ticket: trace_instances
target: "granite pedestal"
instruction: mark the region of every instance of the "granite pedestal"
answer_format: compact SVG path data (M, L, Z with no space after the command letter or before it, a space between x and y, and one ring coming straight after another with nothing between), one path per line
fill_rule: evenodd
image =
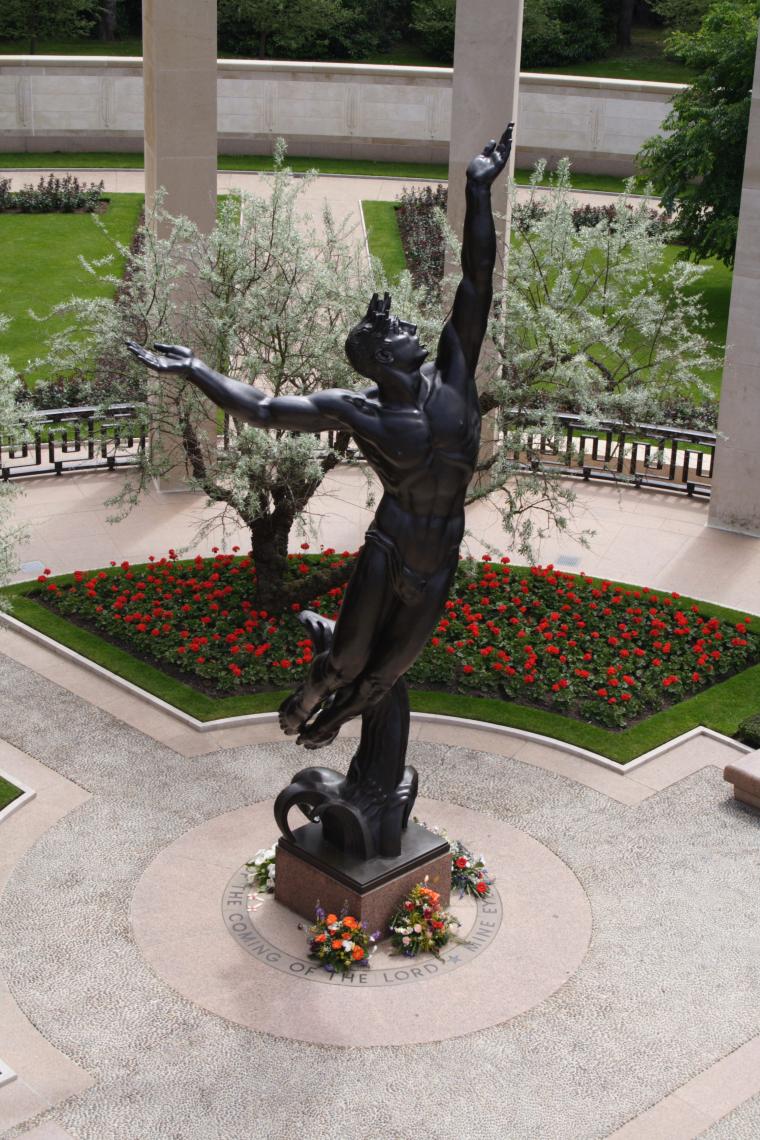
M427 878L429 886L441 895L441 906L447 906L450 896L450 850L448 842L417 824L410 822L402 840L402 851L399 857L361 860L350 857L324 841L320 823L309 823L293 831L294 842L283 836L278 840L275 899L307 920L314 921L316 904L339 915L343 909L366 924L371 933L378 930L385 936L391 916L410 889Z

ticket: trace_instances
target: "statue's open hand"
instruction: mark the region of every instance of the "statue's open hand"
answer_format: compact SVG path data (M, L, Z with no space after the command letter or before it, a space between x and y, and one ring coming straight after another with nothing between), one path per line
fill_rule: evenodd
M175 374L183 374L189 371L195 359L191 349L178 345L154 344L154 352L130 340L126 342L128 350L148 367L157 372Z
M484 185L491 185L496 178L506 166L512 147L512 136L514 123L509 123L499 141L492 140L485 145L482 152L473 158L469 164L466 173L469 181Z

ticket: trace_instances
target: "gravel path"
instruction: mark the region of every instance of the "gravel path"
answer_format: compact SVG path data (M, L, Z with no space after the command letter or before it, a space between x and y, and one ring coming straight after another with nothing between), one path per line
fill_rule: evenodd
M449 1140L476 1136L481 1140L599 1140L760 1031L760 1008L748 995L760 993L760 830L755 816L729 800L719 770L707 768L633 808L518 761L417 742L409 754L422 773L422 794L495 814L547 845L571 867L589 896L594 916L592 947L575 976L545 1003L510 1023L454 1041L414 1047L343 1050L294 1043L234 1026L178 997L151 973L130 935L128 909L135 882L158 852L204 819L276 794L298 765L292 743L256 745L188 761L7 658L0 656L0 719L6 739L92 792L92 798L46 833L19 864L0 903L0 969L21 1007L44 1035L95 1077L93 1089L45 1114L80 1140L310 1140L332 1132L375 1140ZM709 1133L716 1140L760 1134L760 1102L756 1098ZM348 761L349 745L336 749L340 763ZM29 1124L4 1135L18 1137Z

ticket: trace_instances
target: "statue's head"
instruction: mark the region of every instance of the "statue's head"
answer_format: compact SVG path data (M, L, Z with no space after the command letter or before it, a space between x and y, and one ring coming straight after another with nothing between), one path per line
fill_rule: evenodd
M375 293L370 301L366 315L350 332L346 342L346 353L350 362L357 372L382 386L383 380L402 374L411 374L417 371L428 355L418 339L416 326L390 315L391 297L386 292L382 300Z

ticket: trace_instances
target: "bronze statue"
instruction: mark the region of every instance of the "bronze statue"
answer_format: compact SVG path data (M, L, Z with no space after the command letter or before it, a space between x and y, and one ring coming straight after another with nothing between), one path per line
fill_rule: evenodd
M300 616L318 650L308 677L280 709L280 726L310 750L328 745L348 719L363 715L362 742L345 778L323 767L303 770L279 798L275 816L288 836L287 811L294 802L322 821L325 836L338 846L365 854L397 855L416 791L416 772L404 766L409 714L403 676L427 643L442 610L454 578L464 526L465 495L477 461L480 436L480 414L475 372L490 313L496 240L491 204L491 185L505 167L512 147L512 123L498 142L490 141L468 166L461 279L432 364L414 326L391 315L391 296L374 294L364 318L350 331L345 348L352 366L373 385L362 392L333 389L302 397L276 397L211 370L185 347L156 344L154 353L130 341L129 349L154 372L182 374L225 411L257 427L318 432L334 429L349 431L383 485L383 495L351 576L336 624L308 612Z

